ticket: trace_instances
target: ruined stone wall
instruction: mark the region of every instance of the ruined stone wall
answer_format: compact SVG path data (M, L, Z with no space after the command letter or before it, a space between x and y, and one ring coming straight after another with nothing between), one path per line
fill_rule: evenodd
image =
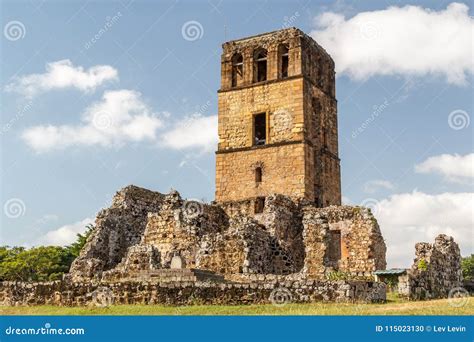
M462 286L461 256L459 247L452 237L442 234L436 237L434 244L426 243L417 243L415 246L416 253L413 265L408 272L407 284L402 285L408 288L409 298L416 299L443 298L448 296L451 290Z
M307 281L296 281L257 283L229 283L195 282L172 282L160 284L137 282L103 283L70 283L61 281L42 283L0 282L0 305L18 306L23 305L33 306L38 305L58 305L67 306L136 304L191 305L225 305L270 304L282 296L285 303L303 303L323 301L352 302L376 302L385 300L385 284L379 283L356 281Z
M147 221L148 212L156 212L160 210L164 198L163 194L134 186L131 185L124 188L118 192L114 197L111 207L100 211L97 216L95 222L96 228L89 238L87 243L76 260L72 264L70 272L75 281L85 280L89 280L100 276L103 271L114 268L124 257L129 247L139 243L143 235Z
M302 279L325 279L330 272L340 271L359 276L366 276L376 269L385 269L385 247L377 223L368 210L356 207L338 206L318 208L304 200L294 201L289 197L277 194L267 196L262 213L248 212L251 201L232 202L223 207L196 202L183 200L176 191L163 195L157 193L147 198L142 197L142 191L135 187L127 187L119 192L111 208L101 212L99 224L78 258L74 263L67 278L75 282L87 281L92 279L113 280L130 279L132 275L170 268L173 257L179 257L184 268L206 270L222 274L229 280L253 274L288 275L295 274ZM133 224L138 216L140 221L140 233L126 244L119 244L121 254L115 258L116 263L109 263L108 253L104 253L104 241L111 240L96 238L121 235L125 224ZM124 196L128 198L128 207L124 209L118 206ZM149 206L151 212L145 213L140 210ZM116 225L104 224L112 221L121 223ZM128 197L138 194L139 198L133 200ZM159 208L154 204L159 197Z
M232 218L238 216L251 216L251 217L255 215L255 199L245 199L245 200L222 202L218 204L224 211L228 216Z
M328 220L330 230L339 230L341 233L341 259L338 266L339 270L360 275L369 276L373 271L386 268L386 246L378 224L376 220L368 208L347 206L331 206L320 210L326 216Z
M378 225L369 209L359 207L343 206L332 206L325 208L317 208L309 206L304 209L303 224L304 229L303 233L305 250L305 260L304 273L311 278L322 278L329 272L338 271L359 276L371 276L372 272L378 269L386 269L386 247ZM335 231L340 233L340 238L340 242L331 241L331 238L339 237L339 235L330 233ZM340 250L334 251L334 243L340 243ZM340 255L333 255L339 251Z
M278 194L274 194L267 197L265 201L264 213L255 215L254 218L263 225L270 235L274 237L277 245L281 247L281 256L277 250L273 263L285 264L281 268L289 267L288 263L291 263L291 268L296 272L300 271L303 267L305 255L304 253L303 230L302 217L299 203L293 201L288 197ZM273 273L281 274L278 271Z
M183 258L187 267L192 268L196 266L195 258L199 247L201 237L206 234L217 234L228 228L228 220L223 210L218 207L194 201L190 202L181 199L179 194L176 192L166 196L161 209L159 212L149 213L146 228L141 243L145 245L152 245L156 247L161 255L161 262L164 267L169 267L172 257L178 255Z
M309 279L320 279L325 278L328 271L332 270L329 260L328 247L330 243L329 226L325 217L321 215L318 209L314 207L308 207L304 209L303 221L302 219L304 229L303 232L305 251L304 267L303 272Z
M255 273L261 273L265 270L265 266L269 264L268 252L266 246L269 242L269 237L261 227L254 221L250 219L239 217L230 221L230 229L225 233L221 235L207 235L201 244L201 248L197 256L198 264L200 268L212 270L222 274Z

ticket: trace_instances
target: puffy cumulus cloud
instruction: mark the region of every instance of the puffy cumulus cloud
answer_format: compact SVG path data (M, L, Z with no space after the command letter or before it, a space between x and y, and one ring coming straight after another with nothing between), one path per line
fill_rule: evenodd
M420 173L436 173L444 176L448 181L465 183L463 182L468 182L472 183L474 179L474 152L463 156L458 154L451 155L449 154L444 154L430 157L421 163L415 166L415 172Z
M362 12L349 19L338 13L326 12L315 18L316 29L310 33L334 58L338 74L345 74L354 79L362 80L374 75L444 75L449 83L458 84L465 84L466 76L474 72L472 48L474 41L473 29L474 21L469 15L467 5L459 3L450 3L445 10L435 11L416 6L392 7L382 10Z
M472 212L474 205L474 193L445 193L434 195L414 191L410 193L405 193L393 195L386 199L379 201L375 212L388 248L387 253L388 267L410 267L415 254L415 242L428 242L433 243L436 236L442 233L453 236L455 240L460 246L462 255L472 254L473 244L473 236L474 218Z
M118 90L116 91L106 91L101 100L88 107L82 115L82 123L77 125L44 125L28 128L22 134L23 140L32 148L39 153L57 149L64 149L72 146L85 145L116 146L128 141L136 142L146 140L156 140L156 130L162 126L162 121L158 114L154 113L146 103L144 103L139 92L128 90Z
M80 66L74 66L70 59L66 59L46 64L46 73L38 74L32 74L14 78L12 83L6 85L5 90L8 92L17 92L29 98L41 93L56 89L76 88L83 92L93 91L102 84L108 81L118 80L118 73L116 69L107 65L97 65L92 67L87 70Z
M86 218L82 220L71 224L62 226L54 230L49 231L44 235L37 241L37 245L45 245L64 246L73 243L77 238L77 234L85 232L87 224L93 224L93 219L89 218Z
M217 116L204 116L197 114L192 116L188 117L181 121L175 123L171 129L162 135L162 140L161 142L163 146L178 150L195 149L199 149L205 152L211 151L215 149L218 141L217 128Z
M381 189L391 190L394 189L394 185L389 181L385 180L373 180L366 182L363 187L364 192L369 193L375 193Z

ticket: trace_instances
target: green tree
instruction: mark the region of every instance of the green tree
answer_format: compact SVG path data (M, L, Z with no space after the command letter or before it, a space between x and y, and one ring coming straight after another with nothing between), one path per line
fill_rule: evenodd
M35 281L44 281L61 279L63 273L67 272L71 263L74 259L70 252L61 247L55 246L43 246L26 249L19 247L13 247L6 252L7 256L1 261L0 274L0 280L6 280Z
M470 256L462 258L461 265L462 270L463 278L467 280L474 280L474 254L471 254Z
M93 231L95 227L91 224L90 224L86 226L86 231L82 234L78 233L77 236L77 240L73 243L65 248L75 257L79 256L79 254L86 242L88 238L91 234Z
M70 245L65 247L53 246L41 246L28 249L21 247L0 246L0 281L44 281L57 280L61 279L64 273L68 272L73 260L77 257L93 230L94 226L88 225L84 234L77 234L77 240Z

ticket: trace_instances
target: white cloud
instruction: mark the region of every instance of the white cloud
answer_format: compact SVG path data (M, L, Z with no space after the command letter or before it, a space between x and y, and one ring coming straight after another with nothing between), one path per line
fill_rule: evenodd
M472 182L474 178L474 152L463 156L458 154L451 155L449 154L444 154L430 157L421 163L415 166L415 171L418 173L435 173L443 175L448 181L455 182Z
M449 83L464 84L467 75L474 72L472 48L474 41L473 29L474 21L469 15L467 5L459 3L451 3L445 10L435 11L417 6L391 7L386 9L359 13L352 18L346 19L343 15L331 12L326 12L316 18L314 24L318 27L310 33L333 57L339 74L345 74L354 79L362 80L374 75L444 75Z
M152 111L148 105L144 103L139 92L128 90L118 90L116 91L106 91L101 100L88 107L82 115L82 123L77 125L63 125L59 126L47 125L35 126L24 131L22 135L23 140L38 153L45 152L55 149L64 149L71 146L84 145L116 146L128 141L154 140L156 136L156 130L162 126L162 122L158 115Z
M107 65L98 65L91 67L87 70L80 66L74 66L69 59L66 59L46 64L46 73L38 74L31 74L15 78L12 83L8 84L4 89L8 92L16 92L30 98L40 93L56 89L76 88L83 92L93 91L102 84L108 81L118 80L118 73L116 69Z
M473 236L474 218L472 212L474 205L474 193L445 193L434 195L414 191L410 193L405 193L393 195L379 202L376 209L376 215L388 248L387 253L388 267L407 267L411 266L415 253L415 242L428 242L433 243L436 236L442 233L453 236L455 240L460 246L462 255L472 254L473 244Z
M217 130L217 116L202 116L197 114L193 116L185 118L184 120L176 123L171 130L162 135L162 143L164 146L179 150L192 149L200 149L207 152L215 149L218 141Z
M64 246L73 243L77 238L77 233L83 233L86 229L86 225L93 223L93 219L89 218L85 218L87 219L70 224L62 226L54 230L48 232L37 241L37 245L47 245Z
M390 190L394 189L394 185L389 181L385 180L373 180L365 183L363 187L364 192L369 193L375 193L381 189L385 189Z

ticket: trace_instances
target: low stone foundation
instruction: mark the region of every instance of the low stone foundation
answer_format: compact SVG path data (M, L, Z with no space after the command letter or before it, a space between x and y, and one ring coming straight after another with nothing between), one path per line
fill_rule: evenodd
M102 282L109 282L114 283L118 277L120 281L143 282L157 283L178 282L190 282L203 281L224 282L224 276L209 271L196 269L158 269L151 271L144 271L128 274L104 273L102 280ZM110 274L110 280L108 277Z
M258 304L305 303L323 301L346 302L380 302L386 299L386 291L385 284L372 282L358 281L317 281L308 280L304 281L269 282L263 283L240 283L190 282L151 283L137 282L103 283L73 283L65 281L60 281L40 283L6 282L0 283L0 305L19 306L51 305L72 306L97 305L99 306L127 304L196 305L233 305Z

